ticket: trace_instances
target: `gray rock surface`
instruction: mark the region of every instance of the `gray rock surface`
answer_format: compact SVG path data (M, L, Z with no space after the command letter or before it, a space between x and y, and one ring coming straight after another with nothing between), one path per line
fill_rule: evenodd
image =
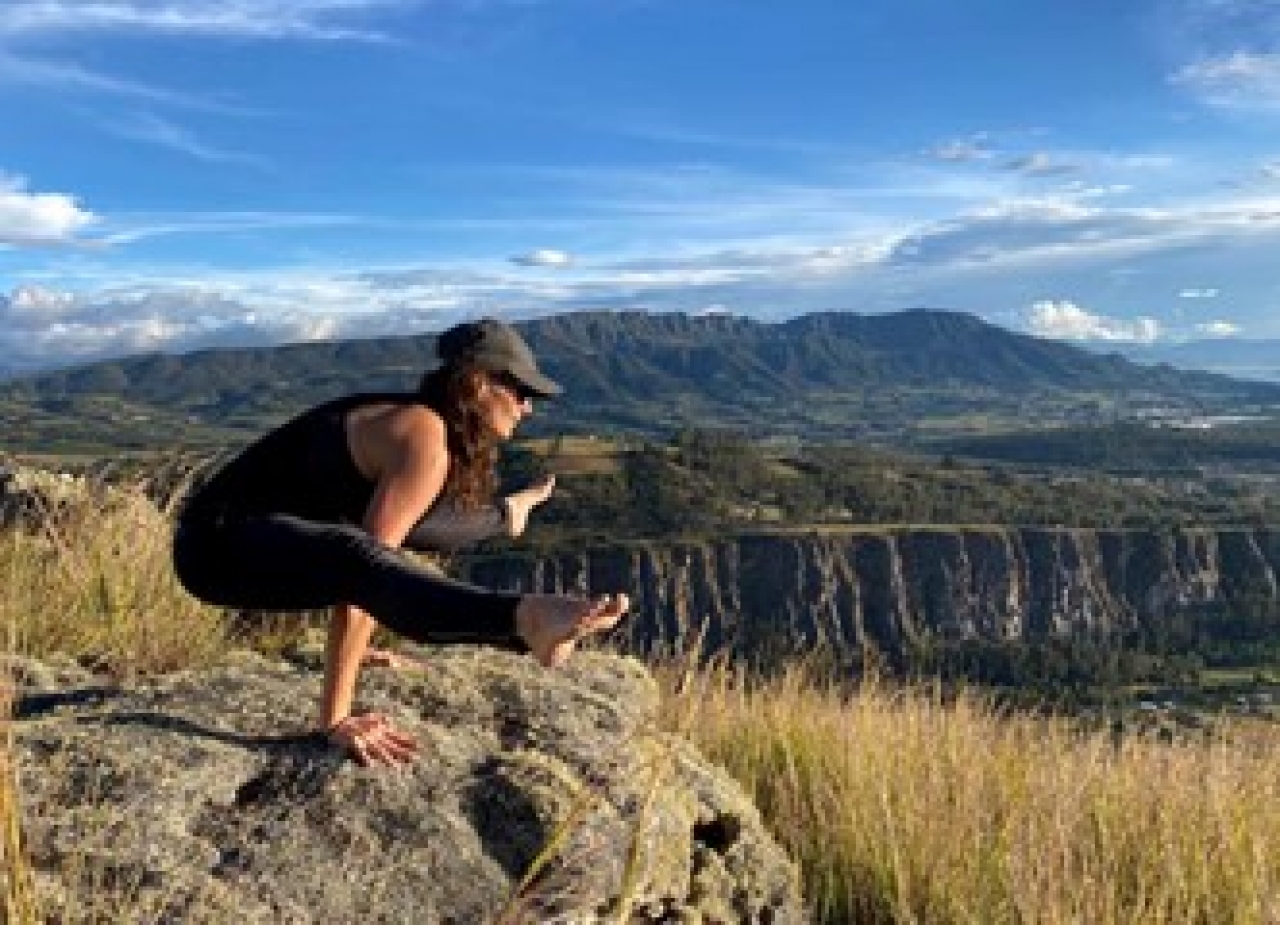
M470 648L431 651L426 671L369 670L362 680L360 706L389 713L417 735L425 754L411 769L365 770L305 731L321 686L312 658L283 663L245 654L217 669L173 675L121 690L73 668L21 663L15 739L26 840L44 909L56 921L364 923L612 922L634 839L639 847L632 922L804 922L794 867L769 836L741 788L682 741L655 730L659 693L649 672L636 661L604 653L580 652L565 669L546 672L526 657ZM550 843L555 858L543 866L534 862Z

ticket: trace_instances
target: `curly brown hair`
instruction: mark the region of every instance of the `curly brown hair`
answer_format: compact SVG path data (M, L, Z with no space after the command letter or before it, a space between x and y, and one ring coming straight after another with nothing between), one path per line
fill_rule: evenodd
M424 404L436 411L445 421L450 464L444 491L465 509L475 509L491 501L496 490L497 476L498 440L486 425L480 404L481 390L488 374L476 366L465 362L445 365L426 373L420 382L418 393Z

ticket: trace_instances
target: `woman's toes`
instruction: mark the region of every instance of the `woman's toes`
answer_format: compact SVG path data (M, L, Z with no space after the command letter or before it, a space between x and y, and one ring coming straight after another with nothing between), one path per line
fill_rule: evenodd
M584 626L590 631L599 631L610 628L618 622L629 607L629 600L626 594L607 594L597 599L583 621Z

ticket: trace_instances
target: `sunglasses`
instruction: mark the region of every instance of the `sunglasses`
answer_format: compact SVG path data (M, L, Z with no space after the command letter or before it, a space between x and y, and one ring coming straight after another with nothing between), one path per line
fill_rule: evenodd
M501 386L511 392L520 402L531 401L540 397L539 393L532 389L528 385L509 373L498 373L495 377L495 381Z

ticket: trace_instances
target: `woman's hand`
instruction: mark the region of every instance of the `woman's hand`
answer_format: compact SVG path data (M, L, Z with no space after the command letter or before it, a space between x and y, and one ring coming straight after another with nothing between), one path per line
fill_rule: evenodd
M414 739L398 731L385 715L377 713L350 715L330 728L327 733L328 741L343 748L362 765L394 767L411 763L417 757L418 745Z

